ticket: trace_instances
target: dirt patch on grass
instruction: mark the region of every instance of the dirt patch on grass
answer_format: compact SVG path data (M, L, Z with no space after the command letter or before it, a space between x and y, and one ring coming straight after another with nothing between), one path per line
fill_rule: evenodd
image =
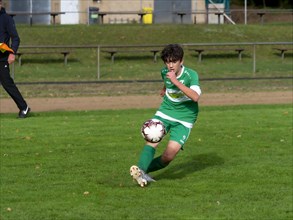
M99 96L89 97L47 98L28 98L27 101L33 112L56 111L90 110L111 109L133 109L152 108L156 108L160 105L162 98L158 95L128 95L124 96ZM282 91L280 92L261 92L239 93L211 93L203 94L199 102L201 106L220 106L224 105L261 104L288 104L292 103L292 91ZM9 98L0 99L0 113L18 112L18 110L14 102Z

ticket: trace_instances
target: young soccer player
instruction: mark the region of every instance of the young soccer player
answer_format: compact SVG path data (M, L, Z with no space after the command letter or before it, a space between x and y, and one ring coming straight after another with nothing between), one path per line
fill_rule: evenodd
M147 174L150 172L156 171L166 167L175 157L180 150L182 149L188 138L192 128L197 119L199 109L198 108L198 102L201 92L198 75L196 71L183 66L183 60L184 52L181 46L177 44L169 44L161 51L161 58L166 66L161 71L161 75L164 82L164 86L161 92L161 96L163 96L163 100L159 108L153 118L157 119L163 122L167 132L170 132L170 138L165 150L162 155L154 158L155 153L159 143L146 142L139 159L138 164L130 167L130 174L135 181L143 188L149 182L155 181Z

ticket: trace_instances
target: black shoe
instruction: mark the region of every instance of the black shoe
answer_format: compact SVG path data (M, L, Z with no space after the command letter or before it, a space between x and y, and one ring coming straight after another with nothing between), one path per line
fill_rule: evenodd
M26 118L28 115L30 111L30 109L27 105L27 108L24 110L19 111L19 116L18 114L19 118Z

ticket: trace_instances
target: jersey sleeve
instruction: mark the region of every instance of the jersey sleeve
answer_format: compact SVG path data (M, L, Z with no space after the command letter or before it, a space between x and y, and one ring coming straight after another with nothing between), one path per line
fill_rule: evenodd
M161 76L164 81L166 77L167 72L168 74L168 69L165 67L161 69Z
M193 71L191 71L190 78L191 76L190 87L193 86L200 86L199 79L197 72Z

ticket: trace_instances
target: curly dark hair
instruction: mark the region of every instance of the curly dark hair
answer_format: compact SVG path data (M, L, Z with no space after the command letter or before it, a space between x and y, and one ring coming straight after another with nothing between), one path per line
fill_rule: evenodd
M165 63L168 62L172 62L181 61L183 60L184 52L182 48L179 44L169 44L162 50L161 54L161 58Z

